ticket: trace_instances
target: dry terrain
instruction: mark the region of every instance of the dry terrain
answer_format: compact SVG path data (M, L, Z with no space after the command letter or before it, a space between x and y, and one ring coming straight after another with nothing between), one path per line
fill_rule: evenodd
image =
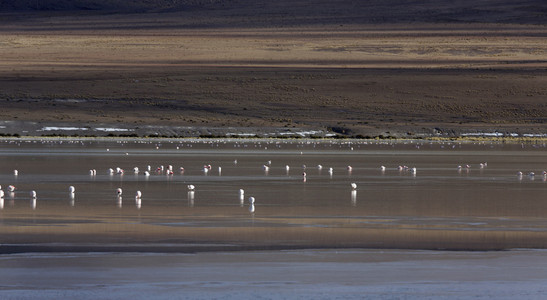
M296 2L293 15L272 3L267 11L240 0L227 9L210 7L223 1L211 1L209 5L175 12L122 13L45 11L5 12L0 20L0 121L4 122L0 129L3 134L33 134L23 129L28 122L62 126L108 124L136 129L151 126L214 128L268 128L322 130L346 136L455 136L471 132L531 133L542 134L547 132L547 30L543 3L535 8L536 14L509 6L503 7L510 16L497 12L471 14L463 9L452 11L459 19L443 19L453 7L437 7L436 14L427 15L428 9L411 7L406 14L400 4L391 16L382 15L380 6L358 7L353 12L347 1L336 10L328 4L304 14L306 1ZM185 136L177 131L164 131L172 135ZM411 12L416 12L415 19L407 19ZM5 126L12 121L18 126Z

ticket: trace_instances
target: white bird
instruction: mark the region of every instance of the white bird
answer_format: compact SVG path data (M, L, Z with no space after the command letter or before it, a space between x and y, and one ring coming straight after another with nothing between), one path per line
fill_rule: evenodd
M133 169L135 174L138 174L139 172L139 168L138 167L134 167L134 169Z
M266 172L268 172L270 167L266 165L263 165L263 170Z
M382 172L386 170L386 167L382 165L380 168L380 169Z
M323 166L319 164L318 166L317 164L317 169L320 170L324 169L323 168Z
M75 193L75 187L73 186L69 186L69 193Z
M221 175L222 169L219 165L218 170L218 174Z
M16 190L15 186L11 185L8 186L8 191L10 192L14 192L15 188Z
M188 190L192 191L195 190L195 186L190 184L191 185L187 185Z
M0 189L0 198L4 198L4 191Z
M411 167L411 172L412 174L416 174L417 170L414 166L412 169Z
M249 204L253 205L255 202L255 198L251 196L250 198L249 196L248 202L249 200Z
M32 190L30 193L31 198L36 199L37 196L36 191Z
M13 170L14 176L18 176L18 170L14 170L14 172Z
M347 166L347 169L350 173L352 170L352 166Z
M136 193L136 198L139 199L141 198L142 194L140 190L139 189Z
M239 189L239 194L240 196L244 196L244 189Z
M110 175L114 174L114 170L111 168L109 168L107 173Z
M144 174L146 176L150 176L150 175L149 171L145 171Z
M357 187L356 183L351 183L351 186L354 191L355 189L356 191Z
M333 174L333 168L331 167L330 169L329 167L328 174L332 176Z
M117 196L121 196L123 192L121 188L118 188L117 191Z

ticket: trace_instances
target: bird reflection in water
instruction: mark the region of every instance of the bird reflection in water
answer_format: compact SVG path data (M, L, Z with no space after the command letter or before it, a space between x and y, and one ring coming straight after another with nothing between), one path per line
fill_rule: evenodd
M188 205L191 207L195 206L194 205L195 190L194 192L194 190L190 190L189 192L188 190L188 197L187 195L188 201Z

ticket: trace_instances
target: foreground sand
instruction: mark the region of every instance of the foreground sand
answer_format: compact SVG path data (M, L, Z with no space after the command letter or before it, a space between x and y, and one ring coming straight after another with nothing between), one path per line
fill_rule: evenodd
M307 250L303 251L215 253L203 253L188 255L97 253L75 254L71 253L45 254L5 255L0 261L0 273L3 279L0 285L0 297L8 299L16 298L49 299L61 297L66 298L91 299L103 298L114 299L148 299L152 297L156 299L209 299L219 297L226 299L334 299L361 299L365 298L390 299L402 297L406 299L542 299L547 281L545 251L459 252L380 250Z
M0 53L2 60L0 67L0 120L62 125L83 124L89 126L100 124L121 125L135 129L139 135L153 134L182 136L194 134L183 130L168 130L177 126L205 128L217 127L262 128L266 127L316 129L348 136L453 136L468 132L544 133L547 113L545 98L547 94L545 27L536 25L488 24L406 24L296 25L284 28L217 26L213 28L194 26L176 14L146 15L34 16L1 24ZM22 125L0 127L5 134L29 134ZM36 134L68 134L59 131ZM157 126L147 131L146 126Z

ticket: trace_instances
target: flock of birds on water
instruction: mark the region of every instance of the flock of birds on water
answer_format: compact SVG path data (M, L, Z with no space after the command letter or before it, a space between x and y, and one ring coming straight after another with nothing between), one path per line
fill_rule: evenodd
M337 145L340 148L346 147L353 152L355 144L358 148L362 145L372 145L390 147L394 147L398 143L378 141L370 142L326 142L302 141L298 142L286 141L279 141L275 142L267 141L257 141L254 146L267 150L269 145L279 149L283 145L289 145L294 144L298 147L310 146L314 148L319 145L326 147L332 147ZM461 146L461 143L443 142L437 143L429 142L429 143L409 141L410 142L402 142L401 145L413 145L414 148L419 149L429 144L430 147L436 145L441 149L454 149ZM60 141L40 140L27 140L23 143L44 144L50 144L52 143L60 145L67 144L86 146L85 142L81 140ZM183 147L192 148L193 144L200 143L209 144L213 147L218 147L222 144L226 144L228 140L215 140L207 141L193 140L187 141L187 145L181 144L176 147L177 151ZM173 167L170 164L165 170L163 166L159 166L156 170L156 174L174 175ZM398 171L412 174L412 176L416 176L417 172L417 167L397 166ZM126 172L121 168L109 168L107 173L111 175L117 174L122 175ZM137 207L141 208L142 191L135 191L135 199ZM191 184L187 185L189 200L193 200L194 196L195 186ZM36 205L37 192L34 190L29 191L33 209ZM255 197L248 197L249 207L249 211L255 212ZM9 197L13 199L16 188L12 185L8 185L7 190ZM5 192L0 185L0 209L3 208ZM235 140L233 143L235 148L244 147L248 147L247 143ZM459 165L457 168L458 172L469 171L471 165ZM116 191L116 195L118 199L118 204L121 204L123 190L119 187ZM69 197L73 200L75 196L76 188L73 186L69 186ZM354 198L357 188L357 184L353 182L349 184ZM493 147L494 143L479 142L472 144L488 147ZM149 165L142 174L149 177L153 172ZM212 165L206 164L203 168L203 173L207 173L212 170ZM5 142L12 145L21 146L23 142L10 140ZM547 144L529 144L533 148L547 148ZM262 166L266 174L269 170L271 165L271 160ZM244 190L240 188L239 193L241 205L244 203ZM305 183L307 179L306 166L303 166L302 179ZM519 179L523 178L525 174L519 170L516 175ZM328 168L327 172L331 178L334 172L333 168ZM542 171L543 181L547 181L547 171ZM533 180L536 175L533 171L526 174ZM94 169L88 171L91 176L97 175L97 171ZM150 141L134 141L138 144L150 144ZM480 169L487 167L487 162L478 164ZM140 169L136 166L133 170L135 174L140 174ZM121 140L115 143L123 145L130 142ZM162 147L162 143L157 143L154 148L158 150ZM384 166L378 167L382 173L388 169ZM14 176L19 176L18 169L13 171ZM521 143L520 148L525 149L528 145ZM317 170L323 170L323 165L317 165ZM353 167L347 166L348 173L351 173ZM290 167L286 164L285 168L288 175ZM218 167L219 176L222 170L221 167ZM184 168L180 167L180 172L184 173Z
M174 173L173 165L168 165L166 169L163 165L156 167L155 174L159 175L164 174L171 177ZM416 177L417 172L417 168L401 165L396 168L399 172L407 172ZM125 175L125 170L118 167L114 169L110 167L107 172L108 175ZM196 187L192 184L187 184L188 194L188 199L193 202ZM137 208L141 209L142 192L138 189L135 193L135 201ZM248 198L249 210L251 213L255 213L255 198L252 196ZM31 190L30 195L33 210L36 206L37 191ZM10 198L14 198L16 187L10 184L7 188L7 192ZM116 188L116 195L120 208L121 206L122 196L123 192L122 188ZM354 201L356 196L357 184L353 182L349 184L352 192L352 201ZM0 184L0 210L4 205L5 192ZM74 201L76 189L74 186L69 186L68 189L70 199ZM472 167L469 164L465 165L457 165L458 172L464 170L469 171ZM245 193L244 189L239 189L239 196L241 205L244 204ZM266 175L269 171L271 166L271 161L267 161L262 167ZM208 174L212 169L211 164L205 164L202 170L204 174ZM307 181L306 165L302 165L302 181L305 182ZM149 164L146 170L141 173L147 177L151 175L152 169ZM90 169L88 175L96 176L98 172L94 169ZM488 166L487 162L479 163L479 168L482 169ZM137 167L133 167L133 174L140 174L140 169ZM334 171L331 166L327 171L331 179ZM518 171L516 175L520 179L524 177L524 172ZM543 180L547 182L547 171L542 171ZM388 169L382 165L378 169L383 173ZM530 171L527 175L532 179L537 175ZM348 173L351 174L353 167L348 165L346 168ZM19 171L14 169L13 173L16 178L19 174ZM184 174L185 168L179 167L180 174ZM285 169L289 175L290 166L286 164ZM321 164L315 167L320 171L324 168ZM220 175L223 169L219 166L218 173ZM236 159L233 164L238 164Z

